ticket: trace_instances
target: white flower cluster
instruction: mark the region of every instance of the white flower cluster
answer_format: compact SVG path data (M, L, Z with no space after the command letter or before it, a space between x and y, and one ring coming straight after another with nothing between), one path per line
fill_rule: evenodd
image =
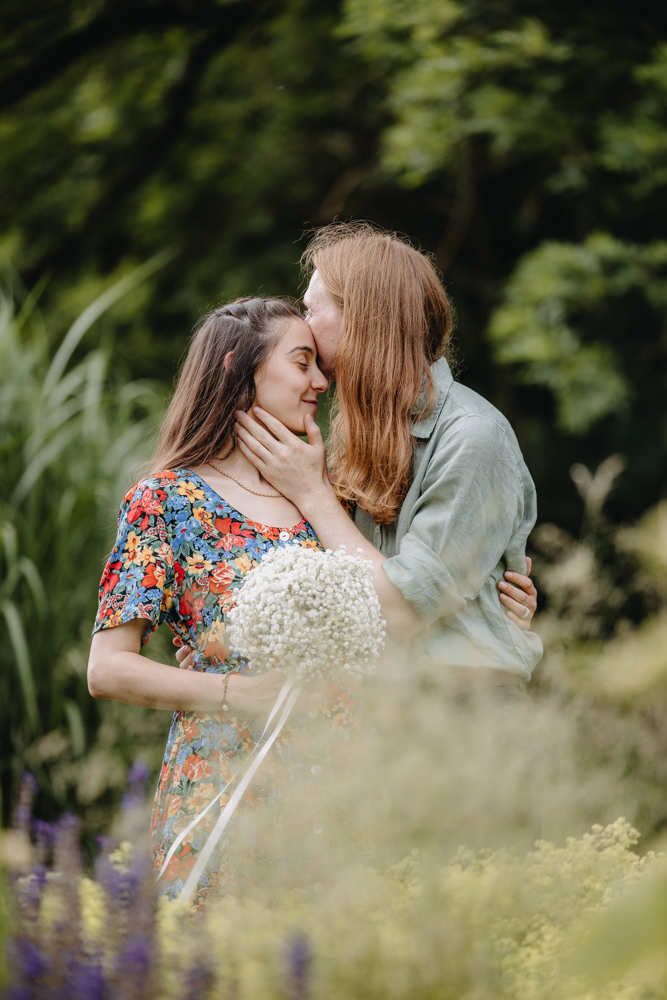
M345 549L321 551L290 545L271 550L250 573L237 595L237 605L229 613L230 628L226 639L255 670L263 671L278 667L283 671L302 680L334 677L344 672L358 676L371 673L384 644L385 632L378 599L373 585L374 571L371 561L345 553Z

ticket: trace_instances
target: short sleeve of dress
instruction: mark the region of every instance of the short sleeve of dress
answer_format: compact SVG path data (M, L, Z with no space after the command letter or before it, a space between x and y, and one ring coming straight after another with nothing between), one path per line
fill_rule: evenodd
M174 562L172 548L166 526L162 504L167 496L155 480L144 480L128 492L120 507L116 540L102 575L99 592L99 605L93 633L139 618L148 620L151 624L143 639L144 644L156 628L163 622L173 603Z

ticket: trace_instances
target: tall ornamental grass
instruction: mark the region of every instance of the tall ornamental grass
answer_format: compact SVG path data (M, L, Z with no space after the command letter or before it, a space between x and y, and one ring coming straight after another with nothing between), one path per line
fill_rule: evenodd
M164 254L135 269L93 301L56 344L30 294L19 307L7 288L0 295L0 652L0 766L6 817L22 769L28 764L40 784L40 809L47 813L77 804L80 762L90 750L101 723L100 709L88 695L85 677L85 648L95 611L96 590L106 551L111 544L118 501L129 482L132 467L145 453L148 436L157 419L162 395L147 381L115 382L106 351L94 343L94 321L165 262Z

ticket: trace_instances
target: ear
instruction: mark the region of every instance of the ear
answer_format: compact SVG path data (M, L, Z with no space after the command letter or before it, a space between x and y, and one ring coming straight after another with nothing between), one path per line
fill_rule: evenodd
M229 371L234 354L234 350L230 352L228 352L224 359L223 363L226 371Z

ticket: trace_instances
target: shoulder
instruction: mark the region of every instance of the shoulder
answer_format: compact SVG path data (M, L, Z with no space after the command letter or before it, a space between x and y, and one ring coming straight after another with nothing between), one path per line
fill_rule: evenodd
M454 381L436 424L436 431L440 437L455 438L478 445L486 444L490 448L499 447L512 453L515 457L520 456L519 446L514 432L507 418L491 403L473 390Z
M190 482L187 475L180 471L163 470L143 478L129 489L123 499L121 508L140 508L156 514L163 514L171 499L178 496L185 496L196 489L196 484Z

